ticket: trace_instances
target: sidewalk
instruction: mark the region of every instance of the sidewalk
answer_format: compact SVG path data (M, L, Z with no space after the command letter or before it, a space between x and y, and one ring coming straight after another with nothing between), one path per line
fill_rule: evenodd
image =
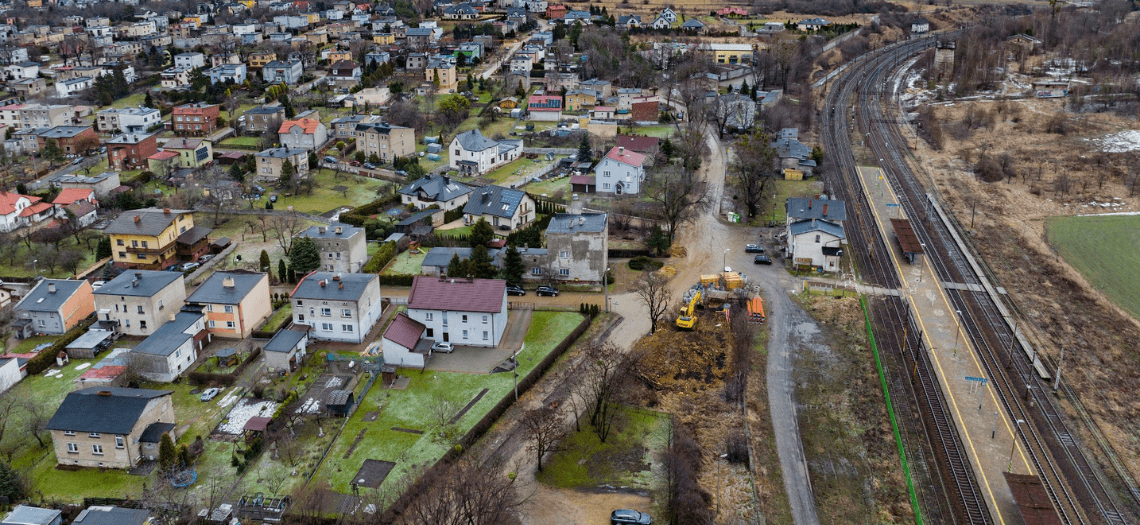
M890 222L890 218L906 218L888 183L882 179L879 168L861 167L858 171L865 193L872 204L872 210L902 281L901 295L911 306L921 328L944 395L949 404L953 418L990 511L998 523L1017 523L1022 520L1002 474L1012 462L1012 472L1020 474L1035 474L1027 459L1021 444L1014 434L1013 424L992 389L981 382L967 379L987 377L941 286L925 256L919 256L913 265L906 262Z

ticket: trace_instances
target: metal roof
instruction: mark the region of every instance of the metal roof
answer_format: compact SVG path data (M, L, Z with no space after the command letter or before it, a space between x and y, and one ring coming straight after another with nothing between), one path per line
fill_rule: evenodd
M919 241L908 220L896 218L890 219L894 231L898 239L903 252L906 253L924 253L923 244Z
M287 353L292 352L303 339L307 336L307 332L298 330L286 329L278 331L263 348L267 352Z
M130 351L137 353L161 356L168 356L188 340L192 338L194 334L186 332L197 322L204 319L204 313L184 310L178 312L173 320L165 323L149 336L137 345Z
M129 435L150 400L173 394L168 390L161 390L103 387L94 387L70 392L59 407L45 428L49 430L59 430L89 433L94 432L121 435Z
M92 506L82 511L72 522L72 525L145 525L150 517L150 512L144 509L136 509L108 506ZM160 425L168 425L157 423L151 426ZM169 424L173 429L173 424Z
M464 213L477 216L484 215L489 215L507 218L513 217L515 211L526 195L523 191L491 185L479 189L471 195L463 210Z
M112 336L113 332L105 330L90 330L85 333L66 346L67 349L90 349L96 347L106 339Z
M506 281L499 279L474 279L470 282L466 279L442 279L433 277L415 276L408 298L408 309L464 311L498 313L503 311L506 288Z
M47 509L23 505L17 505L7 517L2 520L2 523L14 525L48 525L61 516L61 511L52 509Z
M262 281L268 279L267 274L258 272L251 272L243 270L217 271L186 299L186 303L238 305ZM233 283L226 284L231 278Z
M422 201L446 202L472 192L472 188L461 183L453 181L450 177L428 175L417 180L400 189L399 193L406 195L416 195Z
M124 211L109 225L104 229L104 233L115 234L156 236L161 234L164 230L172 224L179 215L193 212L186 210L168 210L150 209Z
M812 219L820 219L835 222L841 222L846 220L845 202L838 200L794 197L787 199L785 206L786 214L791 220Z
M87 283L83 280L42 279L18 304L15 310L20 310L32 312L57 312L80 287ZM48 290L54 285L54 293Z
M364 232L364 229L349 224L341 223L334 223L327 225L311 226L299 235L311 238L316 238L331 239L336 238L347 239L359 233ZM337 228L340 228L340 233L337 232Z
M795 222L790 225L789 229L792 236L814 231L820 231L842 239L846 237L842 226L829 221L814 219L809 219Z
M316 272L307 276L299 283L291 294L291 298L303 299L350 301L358 301L364 294L371 283L379 279L378 274L349 273L339 274L331 272ZM325 286L320 286L323 281Z
M172 423L155 422L148 426L139 437L139 441L145 443L160 443L162 435L174 429L175 425Z

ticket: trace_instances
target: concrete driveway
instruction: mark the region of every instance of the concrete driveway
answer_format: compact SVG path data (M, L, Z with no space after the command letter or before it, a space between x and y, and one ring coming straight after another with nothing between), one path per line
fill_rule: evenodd
M426 363L426 370L483 374L489 373L505 361L513 354L521 349L520 355L525 352L524 341L533 313L530 309L511 310L505 331L498 347L493 348L457 345L452 353L432 353Z

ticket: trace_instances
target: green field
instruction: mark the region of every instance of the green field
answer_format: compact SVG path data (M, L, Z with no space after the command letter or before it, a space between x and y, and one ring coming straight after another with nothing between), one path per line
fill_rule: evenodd
M419 275L422 265L427 254L427 251L422 250L417 254L406 251L396 256L390 264L384 270L381 274L388 275Z
M1140 216L1104 216L1100 217L1054 217L1047 220L1046 225L1047 238L1051 246L1099 290L1134 317L1140 319L1140 283L1132 273L1140 266Z

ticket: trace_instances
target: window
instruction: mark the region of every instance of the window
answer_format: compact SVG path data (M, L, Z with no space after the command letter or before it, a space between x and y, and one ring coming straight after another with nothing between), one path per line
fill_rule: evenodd
M482 318L482 323L484 324L488 324L489 316L485 315L483 315Z
M214 320L210 320L209 323L209 327L211 328L215 328L215 322Z
M140 314L144 314L144 308L142 305L138 305L137 308L137 313Z
M327 331L332 331L332 324L330 323L322 323L322 330Z
M180 357L180 350L176 350L175 352L175 356L176 358ZM211 322L212 324L212 321Z
M331 308L321 308L321 315L325 317L327 317L331 316Z
M531 269L531 274L534 275L541 275L542 273L542 268L538 267L535 267Z
M64 435L69 436L74 436L76 432L72 431L64 431Z
M342 331L348 333L352 333L354 330L353 325L349 324L343 324L342 327Z
M563 268L559 269L559 275L562 276L569 276L570 272L571 271L567 268Z
M234 329L235 327L235 323L232 321L227 321L226 324L226 328L230 329Z
M610 184L608 183L603 183L603 189L608 189L610 188Z
M482 334L482 339L485 341L489 339L489 332L487 331L483 331Z
M42 327L46 325L45 320L41 319L38 321L39 326Z
M208 312L213 312L213 310L212 305L207 305L206 310Z
M468 317L465 313L463 316L462 314L462 321L463 323L467 323L468 319Z
M820 235L816 234L818 235L815 235L815 243L820 243Z
M298 300L297 303L298 306L302 306L303 305L303 301L302 300Z
M233 313L233 306L231 305L225 305L224 308L224 312L227 313Z
M121 436L116 436L115 439L116 448L121 449L125 447L125 442L123 437Z
M462 336L464 340L468 339L468 330L463 330L462 332Z
M139 328L142 330L146 330L147 328L147 322L144 320L140 320L139 324Z
M158 310L160 310L160 311L164 309L164 306L163 301L160 300L158 304Z
M433 313L431 312L426 312L425 315L425 320L428 321L433 321Z
M119 312L119 306L120 305L116 304L113 306L115 307L115 311L116 313Z
M89 435L90 438L98 439L101 437L100 433L94 432L89 433Z
M426 337L429 338L434 338L434 330L431 328L427 328L426 331Z
M559 257L562 258L569 258L571 253L567 250L561 250L559 253Z
M343 309L342 312L342 317L348 318L352 318L352 313L351 309Z
M298 321L302 321L302 323L305 319L305 318L304 314L298 314Z
M103 455L103 448L101 444L93 444L92 447L92 453L96 455Z
M67 443L67 452L70 453L77 453L79 452L77 443L69 443L71 442Z
M126 258L126 252L121 252L123 251L119 252L119 257L122 258Z
M122 239L118 239L117 241L117 245L120 246L124 246L124 242Z

